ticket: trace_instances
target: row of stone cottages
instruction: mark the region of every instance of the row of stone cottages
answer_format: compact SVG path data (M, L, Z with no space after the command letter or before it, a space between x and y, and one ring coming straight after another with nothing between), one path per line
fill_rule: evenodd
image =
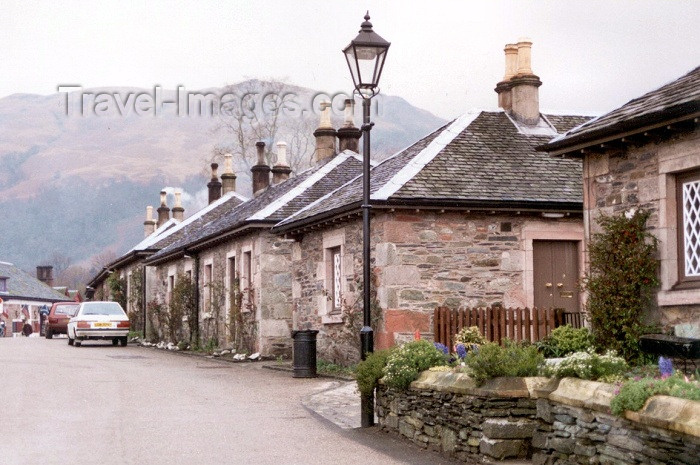
M506 77L496 86L500 111L469 112L373 167L371 174L373 282L376 348L382 348L413 336L414 332L431 333L433 309L437 306L484 305L563 307L575 312L582 306L577 284L584 265L583 176L580 161L568 157L556 158L536 149L589 119L581 116L540 115L538 100L539 79L530 68L530 42L506 46ZM145 314L150 334L164 330L153 311L169 304L178 279L189 276L194 285L201 342L216 338L221 345L246 341L248 349L268 355L289 354L294 329L319 329L319 356L340 362L358 359L356 323L358 319L361 269L361 158L357 152L360 131L353 125L352 104L348 102L344 126L335 130L325 109L316 136L315 166L292 177L284 162L284 145L279 146L278 161L272 169L265 164L261 145L258 164L252 168L254 197L248 200L235 193L235 177L228 161L219 183L215 169L210 184L210 205L184 220L178 203L171 220L163 197L156 231L148 212L146 240L108 266L90 284L108 295L107 279L112 272L126 279L129 311ZM146 276L137 287L133 276Z

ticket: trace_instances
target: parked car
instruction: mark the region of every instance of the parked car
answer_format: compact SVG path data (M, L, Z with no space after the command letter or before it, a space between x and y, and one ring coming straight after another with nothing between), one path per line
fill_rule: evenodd
M66 334L69 319L74 316L80 304L73 302L57 302L52 305L47 318L45 330L45 335L46 339L52 339L53 336L57 334Z
M76 313L69 321L67 331L69 345L80 346L84 340L111 340L113 345L120 343L126 347L130 323L128 317L118 302L98 301L81 303Z

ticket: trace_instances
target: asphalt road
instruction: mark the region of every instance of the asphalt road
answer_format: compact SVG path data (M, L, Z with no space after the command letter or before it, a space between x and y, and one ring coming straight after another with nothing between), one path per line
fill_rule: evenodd
M9 338L0 340L0 397L2 401L0 435L0 464L83 464L87 463L156 465L161 464L425 464L455 463L374 429L343 430L302 406L301 399L323 388L328 382L321 379L295 379L288 373L263 369L260 363L233 364L204 358L183 356L134 346L114 347L109 343L89 341L79 348L69 346L65 338Z

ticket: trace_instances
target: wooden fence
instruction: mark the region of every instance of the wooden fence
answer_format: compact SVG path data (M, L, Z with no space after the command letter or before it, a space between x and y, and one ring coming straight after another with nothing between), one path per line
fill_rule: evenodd
M562 309L524 308L506 308L500 307L460 309L455 310L445 307L437 307L434 312L434 340L452 348L454 343L454 336L464 327L476 326L488 341L497 342L501 345L503 339L508 338L515 341L524 341L535 342L545 338L555 328L565 324L569 324L575 327L581 327L583 321L581 313L566 313Z

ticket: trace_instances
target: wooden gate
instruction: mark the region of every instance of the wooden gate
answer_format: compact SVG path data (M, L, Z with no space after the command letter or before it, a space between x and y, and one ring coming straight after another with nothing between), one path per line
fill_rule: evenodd
M455 310L445 307L437 307L434 312L433 322L434 328L434 340L452 349L454 336L464 327L476 326L487 341L501 343L506 338L516 341L536 342L548 336L554 328L568 323L580 327L582 319L576 318L562 309L526 308L506 308L500 307L459 309Z

